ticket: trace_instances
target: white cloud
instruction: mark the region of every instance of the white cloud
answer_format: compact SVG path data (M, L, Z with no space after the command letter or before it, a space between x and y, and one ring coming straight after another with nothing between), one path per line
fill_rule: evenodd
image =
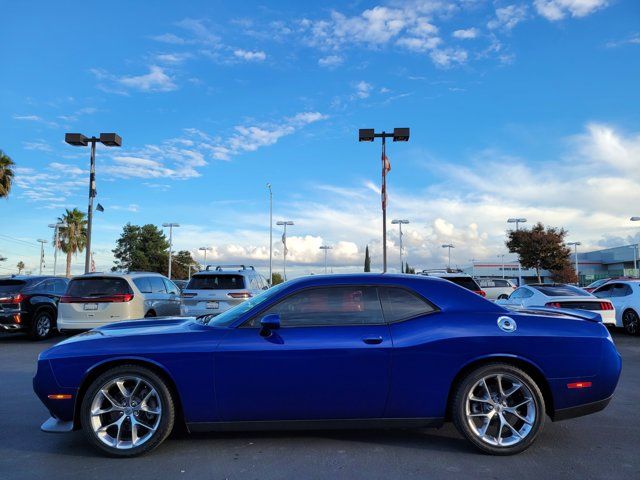
M527 18L528 9L526 5L519 5L513 4L505 7L497 8L495 12L496 17L488 22L487 27L491 29L499 29L510 30Z
M604 8L609 5L609 0L534 0L534 4L537 11L541 15L551 21L555 21L563 19L568 15L575 17L584 17L600 9Z
M634 33L623 39L622 40L610 41L606 43L606 48L613 48L620 47L626 45L640 45L640 33Z
M318 65L322 67L329 68L334 68L342 64L345 60L343 56L337 55L329 55L324 57L323 57L318 60Z
M166 64L177 65L183 63L194 56L191 53L187 52L178 53L177 51L173 53L168 53L158 54L154 57L158 62Z
M466 62L468 58L468 54L466 50L457 48L448 48L444 49L438 49L431 52L430 56L436 66L443 68L448 68L455 64L462 64Z
M467 29L463 29L455 30L452 34L454 38L461 39L472 39L476 38L479 34L479 30L475 28L469 28Z
M147 74L127 76L117 76L109 73L101 69L92 69L91 71L99 81L107 83L98 84L98 87L107 92L111 93L126 94L131 90L135 90L149 93L160 92L168 92L178 88L171 76L167 74L164 68L156 65L151 65Z
M235 57L239 58L246 61L264 61L266 58L266 53L263 51L251 51L240 49L236 49L233 53Z
M355 86L355 90L354 96L355 98L364 99L369 97L373 88L373 85L365 81L359 81Z
M159 42L177 45L183 45L189 43L185 39L174 34L168 33L151 37L154 40Z

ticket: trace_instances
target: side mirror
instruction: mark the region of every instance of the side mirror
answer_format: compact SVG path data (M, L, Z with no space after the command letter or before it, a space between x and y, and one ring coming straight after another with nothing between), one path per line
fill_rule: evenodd
M280 316L277 314L269 314L262 318L260 322L261 328L260 335L264 337L268 337L272 335L272 330L276 330L280 328L281 323L280 322Z

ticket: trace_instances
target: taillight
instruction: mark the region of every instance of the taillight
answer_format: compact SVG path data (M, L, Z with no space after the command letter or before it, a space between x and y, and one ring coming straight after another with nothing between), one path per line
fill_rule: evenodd
M486 292L485 292L482 290L477 290L473 292L483 297L486 297Z
M28 298L20 293L18 293L18 294L10 296L11 297L0 298L0 303L14 305L20 304L23 301L27 299Z
M562 308L561 304L558 302L549 302L545 304L546 307L557 308Z
M134 295L130 293L125 294L116 294L107 296L95 297L80 297L64 296L60 298L60 303L122 303L131 301L134 297Z
M227 294L229 297L239 299L245 299L250 298L253 296L248 292L232 292Z
M600 305L600 310L614 310L612 303L608 302L601 302Z

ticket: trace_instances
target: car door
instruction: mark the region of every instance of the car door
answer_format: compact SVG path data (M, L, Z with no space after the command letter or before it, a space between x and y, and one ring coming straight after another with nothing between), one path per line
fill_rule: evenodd
M150 276L149 281L151 288L150 301L157 316L164 316L171 315L171 309L169 305L167 290L162 277L160 276Z
M389 388L389 376L392 345L388 326L384 321L376 288L365 286L337 286L305 289L292 293L276 304L228 333L218 347L215 360L215 388L221 419L225 421L350 419L378 418L383 415ZM267 338L260 335L260 321L267 313L280 315L281 326Z
M600 298L606 298L612 302L616 311L616 323L618 326L622 326L622 313L629 307L633 300L632 290L630 286L624 283L614 282L609 282L594 292L594 295Z
M179 289L170 279L163 278L167 292L168 297L167 302L167 315L180 315L180 298Z

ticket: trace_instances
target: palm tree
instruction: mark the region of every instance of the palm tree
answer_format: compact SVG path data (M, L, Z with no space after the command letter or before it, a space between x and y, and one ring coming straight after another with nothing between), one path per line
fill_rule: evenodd
M18 271L18 275L20 275L25 268L25 265L23 261L19 261L17 264Z
M10 157L0 150L0 198L7 197L11 189L14 173L13 168L15 164Z
M57 219L59 222L67 225L59 228L59 243L58 248L67 255L66 260L66 276L71 277L71 266L72 256L84 250L87 240L87 234L86 230L87 224L84 213L75 208L72 210L66 209L65 213Z

